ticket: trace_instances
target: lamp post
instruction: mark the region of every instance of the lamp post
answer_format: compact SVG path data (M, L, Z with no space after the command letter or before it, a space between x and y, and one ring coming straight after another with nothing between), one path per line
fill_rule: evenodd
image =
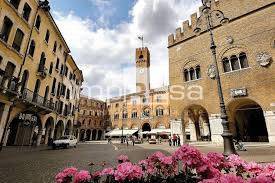
M221 135L223 137L224 149L224 155L227 156L231 154L236 154L236 151L233 142L233 136L229 129L229 125L228 116L226 111L224 99L219 71L218 64L217 65L216 46L213 34L213 21L215 17L217 21L218 19L222 25L229 22L229 19L225 17L223 12L219 10L214 10L211 8L212 0L202 0L203 7L202 10L202 14L197 20L197 24L195 29L194 30L195 33L198 34L202 31L200 27L202 22L203 17L205 19L207 30L210 36L210 49L212 54L212 58L215 69L215 78L217 82L218 93L220 105L220 109L222 122L223 132Z

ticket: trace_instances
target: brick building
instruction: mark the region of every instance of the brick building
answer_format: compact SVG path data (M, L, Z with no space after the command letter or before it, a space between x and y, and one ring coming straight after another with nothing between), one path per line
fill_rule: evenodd
M214 37L217 47L217 56L221 79L222 89L224 95L227 112L229 116L230 128L234 136L244 141L275 143L275 76L274 53L275 47L274 12L275 10L274 1L270 0L261 0L257 1L243 0L220 0L218 1L212 1L212 8L223 11L226 17L230 19L230 23L222 26L216 21L212 22L214 27ZM170 91L172 97L170 101L172 118L175 120L181 120L183 127L190 129L190 139L196 141L202 140L207 137L214 142L222 143L222 128L220 116L219 101L216 82L213 78L212 60L210 48L210 42L209 35L204 26L200 35L196 36L193 32L197 24L198 15L196 13L191 16L191 23L184 21L181 28L176 29L176 35L173 34L168 37L169 59L169 72L170 88L176 91L182 90L186 91L183 99L180 95ZM194 91L192 96L188 90L191 86Z

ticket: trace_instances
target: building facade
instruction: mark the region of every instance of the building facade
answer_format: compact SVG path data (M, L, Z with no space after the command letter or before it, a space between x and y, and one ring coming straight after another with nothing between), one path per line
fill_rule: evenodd
M48 1L26 0L1 0L0 5L0 81L1 86L0 97L0 136L5 145L34 145L47 144L50 139L55 139L65 134L72 134L77 116L75 112L78 107L79 96L83 78L82 72L78 67L70 54L70 50L53 19L51 15Z
M227 25L220 25L217 21L212 22L214 27L213 29L214 37L217 47L217 57L225 103L230 124L230 129L234 137L241 139L242 141L257 142L266 142L275 143L275 74L274 55L275 47L274 12L275 10L274 1L270 0L260 1L238 0L221 0L217 1L212 1L212 9L221 10L230 21ZM191 16L191 23L188 21L183 22L182 26L176 30L176 34L173 34L168 37L169 59L169 74L171 98L170 102L171 110L171 115L174 120L181 120L183 127L190 129L190 139L196 141L204 140L207 137L214 142L221 143L222 139L221 135L222 131L217 84L213 70L209 34L203 26L200 36L196 36L193 31L196 28L198 15L196 13ZM204 19L201 24L204 25Z
M96 99L90 99L87 97L82 96L80 99L79 106L79 114L77 122L79 127L75 133L78 134L77 136L80 141L84 141L86 140L90 141L97 140L102 140L108 127L110 128L108 111L107 109L106 102L101 101Z
M169 117L170 113L169 106L169 92L168 87L166 87L155 89L150 89L150 50L147 47L143 48L136 48L136 93L133 93L123 96L112 98L107 101L107 106L109 113L112 126L112 129L121 130L121 134L119 131L116 135L121 137L123 134L122 130L124 130L124 135L127 134L127 130L133 130L130 132L138 131L140 135L140 133L146 131L150 131L160 129L160 131L164 131L170 128Z

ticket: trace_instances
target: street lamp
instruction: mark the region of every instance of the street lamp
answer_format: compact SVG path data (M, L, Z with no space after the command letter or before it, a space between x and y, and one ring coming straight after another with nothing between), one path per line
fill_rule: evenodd
M224 155L227 156L231 154L236 154L236 151L233 142L233 136L229 129L229 124L228 117L225 106L224 98L222 90L221 82L220 77L219 70L217 62L216 50L216 46L214 41L213 30L213 22L214 18L219 21L222 25L228 23L229 19L225 17L223 12L219 10L212 10L211 5L211 0L202 0L203 7L202 10L202 14L197 20L197 24L195 30L194 28L194 32L197 36L201 31L200 27L202 22L202 18L204 18L206 22L207 30L208 33L209 31L210 39L210 49L212 54L212 58L215 69L215 74L216 74L215 78L217 82L218 93L220 105L220 109L223 129L223 133L220 135L223 137L224 145Z

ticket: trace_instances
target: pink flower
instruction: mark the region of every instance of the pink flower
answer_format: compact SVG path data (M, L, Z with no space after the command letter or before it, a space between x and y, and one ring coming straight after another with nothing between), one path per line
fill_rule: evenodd
M77 169L73 167L69 167L71 168L67 168L65 169L61 172L56 175L55 180L58 183L67 183L72 181L72 179L77 172Z
M238 156L239 155L232 154L227 157L228 163L229 163L231 167L244 167L246 164L247 163Z
M90 181L91 180L91 176L89 172L87 171L81 170L80 172L76 173L74 181L74 183L86 183Z
M120 155L119 157L118 155L117 161L118 159L119 163L129 162L129 160L128 156L124 155Z
M113 175L114 173L114 169L112 168L106 168L101 171L101 176L108 175Z
M249 180L249 183L274 183L274 181L271 177L263 175L260 175L256 177Z
M232 174L221 174L221 176L212 178L213 179L205 179L199 182L200 183L245 183L245 182L242 178Z
M168 156L166 157L161 157L160 159L161 163L165 164L166 165L171 165L173 163L172 156Z
M114 173L115 180L120 182L126 180L132 180L139 179L141 178L143 174L142 169L140 166L134 165L132 163L128 162L125 162L118 165L117 168Z
M262 172L263 170L263 169L262 165L258 164L254 162L251 162L249 163L244 166L247 172L248 171L252 173L257 175L258 174Z

